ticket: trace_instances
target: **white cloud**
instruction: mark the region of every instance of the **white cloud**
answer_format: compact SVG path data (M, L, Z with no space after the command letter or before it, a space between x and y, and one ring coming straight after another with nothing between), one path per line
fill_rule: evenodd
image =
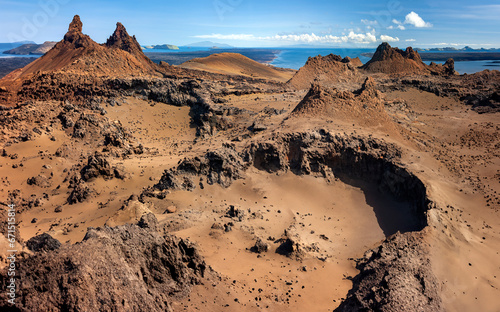
M430 23L426 22L416 13L413 11L406 15L404 23L412 25L418 28L424 28L430 27L434 26Z
M352 30L349 33L341 36L327 35L317 35L313 33L307 34L289 34L259 37L249 34L234 34L224 35L220 34L202 35L193 36L196 38L208 39L229 40L265 41L283 41L297 43L345 43L368 44L377 42L377 38L375 35L375 30L364 33L357 33Z
M409 42L414 42L417 40L415 39L407 39L404 41Z
M372 20L362 19L361 22L366 25L370 26L374 26L378 25L378 21L376 20L370 21Z
M380 38L381 41L386 42L395 42L399 41L399 38L397 37L393 37L386 35L381 35Z
M403 23L395 19L392 20L392 22L397 26L391 25L386 28L390 30L391 30L396 28L400 30L405 30L406 28L407 27L403 26Z

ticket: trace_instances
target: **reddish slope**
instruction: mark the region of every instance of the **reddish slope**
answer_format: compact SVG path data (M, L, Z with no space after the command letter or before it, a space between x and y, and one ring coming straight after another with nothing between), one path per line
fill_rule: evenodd
M260 79L265 79L286 82L291 78L295 71L291 70L279 69L259 63L249 58L237 53L217 53L204 58L198 58L191 60L179 65L179 67L187 69L193 69L205 71L213 73L229 75L238 75Z
M106 44L101 45L93 41L89 36L82 33L82 23L79 16L75 15L64 38L43 56L23 68L16 70L0 80L0 90L4 90L0 94L0 103L8 105L15 105L17 94L24 80L31 79L42 73L60 73L82 75L90 78L97 77L105 77L164 76L160 73L165 71L145 56L135 38L128 35L125 28L121 23L117 23L117 28Z
M362 65L362 64L359 58L351 59L347 57L343 59L338 55L331 54L323 57L321 55L314 57L310 57L304 66L299 69L299 70L288 83L292 86L298 89L306 89L310 87L312 82L319 83L323 85L332 86L340 82L353 81L357 81L360 77L357 68Z
M430 74L447 75L454 74L454 63L452 59L449 60L443 65L432 64L431 66L425 64L421 59L420 55L410 47L407 47L405 51L396 48L392 48L388 43L382 43L377 49L371 60L365 64L362 68L371 72L377 72L389 74Z

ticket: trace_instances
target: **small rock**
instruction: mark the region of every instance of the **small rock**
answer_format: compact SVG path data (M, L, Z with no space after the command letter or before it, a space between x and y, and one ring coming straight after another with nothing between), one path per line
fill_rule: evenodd
M259 254L263 252L267 252L269 248L268 244L260 239L259 237L256 241L255 245L250 249L253 252L259 253Z
M219 222L216 222L212 224L211 229L223 230L225 229L223 225Z
M144 214L141 218L137 224L139 227L144 228L148 228L153 230L156 231L158 230L158 221L154 214L150 212L151 213Z
M177 207L172 205L172 206L167 207L166 212L169 213L175 213L177 211Z

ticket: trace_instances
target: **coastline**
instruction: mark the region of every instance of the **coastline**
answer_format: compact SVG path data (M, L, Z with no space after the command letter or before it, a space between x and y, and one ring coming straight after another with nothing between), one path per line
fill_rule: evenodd
M423 62L424 61L444 62L451 58L456 62L471 61L493 61L500 60L500 52L418 52ZM364 53L361 55L368 57L372 57L374 53L370 52L371 53Z
M178 65L195 58L201 58L218 53L239 53L257 62L278 68L297 70L305 64L308 58L318 55L338 54L342 56L359 57L363 63L366 63L373 54L373 52L367 52L368 49L328 49L324 48L318 49L286 48L237 48L207 49L199 48L201 50L176 52L174 50L170 51L146 51L145 55L156 63L164 61L171 65ZM470 74L487 69L492 70L500 70L500 53L496 52L420 52L422 60L426 63L435 62L444 62L449 58L453 58L455 62L455 70L461 74ZM0 79L15 69L23 67L40 56L38 55L12 55L0 54ZM198 48L189 48L194 50Z
M269 64L274 61L281 50L279 49L255 48L232 48L230 49L216 49L200 51L186 52L145 52L146 56L156 63L164 61L171 65L179 65L192 59L206 57L213 54L224 53L239 53L260 63Z

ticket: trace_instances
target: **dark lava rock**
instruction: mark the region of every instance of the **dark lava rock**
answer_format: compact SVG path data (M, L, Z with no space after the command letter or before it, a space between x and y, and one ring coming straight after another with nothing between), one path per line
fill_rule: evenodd
M293 238L289 237L283 237L276 241L280 244L276 250L276 253L286 256L290 258L295 259L298 261L300 261L304 258L305 254L305 252L301 246L301 244Z
M88 157L88 162L86 166L81 170L81 176L84 181L88 181L99 176L103 176L105 178L111 178L115 176L113 170L105 157L97 153Z
M439 290L438 282L432 271L429 259L428 245L424 243L423 233L414 233L396 234L386 239L380 247L367 253L363 259L359 260L357 268L361 272L352 279L353 287L349 292L346 299L335 311L339 312L344 311L406 311L410 312L417 311L443 311Z
M141 228L150 229L154 231L157 231L158 229L158 221L153 213L150 213L143 215L140 220L139 220L137 225Z
M200 175L206 177L206 180L209 185L218 184L224 187L229 187L233 181L242 177L242 172L246 167L244 161L236 151L230 146L227 145L221 149L209 152L202 157L197 157L189 159L185 159L174 169L166 170L158 183L153 188L161 191L166 190L192 190L196 188L195 178Z
M227 216L231 218L235 218L239 221L241 222L245 217L246 212L242 209L235 208L235 206L231 204L226 214Z
M25 245L29 248L28 249L34 252L45 251L50 251L55 250L61 247L61 243L56 239L53 238L53 237L46 233L30 238Z
M51 183L50 179L43 175L38 175L34 177L32 177L27 179L27 184L29 185L33 185L38 186L43 188L47 188L51 186L52 185L52 181Z
M32 255L25 255L25 258L17 263L17 277L22 283L18 283L16 309L23 311L172 311L171 301L182 298L188 294L192 285L198 284L212 273L194 247L188 242L170 235L161 236L149 227L143 227L128 224L124 226L100 228L90 228L82 242L73 245L65 244L58 249ZM0 293L0 311L13 311L7 301L7 291ZM5 290L9 281L6 269L0 272L0 286ZM147 223L152 225L154 217L148 216L149 221L141 222L142 226Z
M267 252L269 248L269 245L265 242L258 238L256 241L255 245L250 249L252 252L259 253Z
M88 186L85 182L81 181L79 181L74 187L67 200L69 204L74 204L79 202L83 202L91 197L96 192Z

